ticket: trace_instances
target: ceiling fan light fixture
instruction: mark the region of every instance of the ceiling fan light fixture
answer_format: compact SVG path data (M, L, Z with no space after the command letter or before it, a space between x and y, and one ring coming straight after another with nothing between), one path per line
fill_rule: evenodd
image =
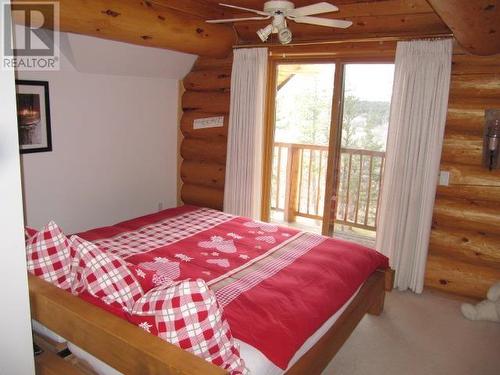
M346 28L352 25L351 21L337 19L317 17L316 15L325 13L336 12L340 9L334 5L324 1L296 8L293 1L275 0L265 1L262 11L254 9L233 5L221 3L219 5L248 12L251 12L259 15L259 17L228 18L222 19L209 20L206 22L215 23L225 23L242 21L265 20L271 19L271 24L263 28L259 29L256 33L262 42L266 42L271 34L278 33L278 39L281 44L289 44L292 40L292 32L287 26L287 20L299 23L324 27L339 28Z
M278 33L278 38L281 44L287 44L291 42L292 38L292 33L290 29L286 27L281 29L280 29Z
M270 24L264 28L258 30L257 33L257 34L261 40L263 42L267 41L268 38L271 34L273 30L273 26L274 25Z

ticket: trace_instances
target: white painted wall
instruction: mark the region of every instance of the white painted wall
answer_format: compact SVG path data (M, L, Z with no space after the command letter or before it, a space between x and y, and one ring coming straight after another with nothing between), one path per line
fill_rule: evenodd
M34 369L29 307L23 225L23 216L20 169L14 84L14 73L0 69L0 208L0 299L1 303L0 314L0 375L21 374L25 375L34 374Z
M177 67L164 72L159 68L156 74L160 77L138 76L143 71L138 67L137 48L141 49L143 60L158 59L159 50L68 34L72 52L69 59L62 55L62 70L58 72L18 72L18 79L49 80L53 152L24 154L22 158L26 222L37 229L53 218L68 233L110 224L126 219L157 211L160 203L166 208L176 205L177 120L178 106L178 80L184 77L168 78L164 76L183 74L190 69L195 57L178 56L170 51L165 51L163 64L181 64L182 70ZM114 55L106 57L99 69L108 74L88 74L75 69L92 71L99 65L91 63L90 58L71 63L75 55L86 55L81 52L93 53L92 44L96 45L94 59L99 59L101 50L119 49ZM125 62L128 51L136 63L128 62L130 69L115 65L121 60ZM116 75L130 70L135 76ZM70 55L66 46L62 53ZM109 48L104 48L103 43L107 43Z

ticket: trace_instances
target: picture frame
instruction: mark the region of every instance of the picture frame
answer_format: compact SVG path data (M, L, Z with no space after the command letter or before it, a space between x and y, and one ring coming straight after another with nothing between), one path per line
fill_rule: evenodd
M47 152L52 151L51 127L49 93L49 86L48 81L20 80L16 80L16 97L20 154L28 153Z

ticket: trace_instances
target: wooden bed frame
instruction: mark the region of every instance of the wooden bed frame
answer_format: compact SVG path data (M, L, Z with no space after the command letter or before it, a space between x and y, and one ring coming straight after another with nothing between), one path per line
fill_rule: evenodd
M29 275L29 289L32 318L122 373L129 375L166 375L201 374L208 375L225 374L224 370L145 331L140 328L54 286L37 277ZM363 285L354 299L330 329L286 374L320 374L335 355L366 313L378 315L383 311L385 291L392 290L393 270L375 271Z

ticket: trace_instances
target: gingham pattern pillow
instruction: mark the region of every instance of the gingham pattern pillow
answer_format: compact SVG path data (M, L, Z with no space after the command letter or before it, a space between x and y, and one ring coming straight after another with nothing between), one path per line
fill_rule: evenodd
M57 286L62 289L69 290L71 283L69 278L70 268L70 242L55 222L51 221L47 226L26 240L27 263L28 271L33 274Z
M25 239L26 241L32 237L39 232L35 229L26 226L25 229Z
M72 260L71 271L72 293L79 294L84 290L108 304L115 303L119 304L125 311L130 311L135 301L144 294L141 286L127 266L124 260L114 255L105 252L92 243L84 240L77 236L72 236L70 239L71 244L76 250Z
M203 280L191 281L187 280L171 285L164 285L151 290L143 296L135 303L132 312L135 316L132 320L139 322L141 317L147 317L154 316L155 330L159 337L188 351L228 371L233 375L248 373L240 356L238 347L233 338L228 323L225 319L214 295ZM144 325L138 324L144 329Z

